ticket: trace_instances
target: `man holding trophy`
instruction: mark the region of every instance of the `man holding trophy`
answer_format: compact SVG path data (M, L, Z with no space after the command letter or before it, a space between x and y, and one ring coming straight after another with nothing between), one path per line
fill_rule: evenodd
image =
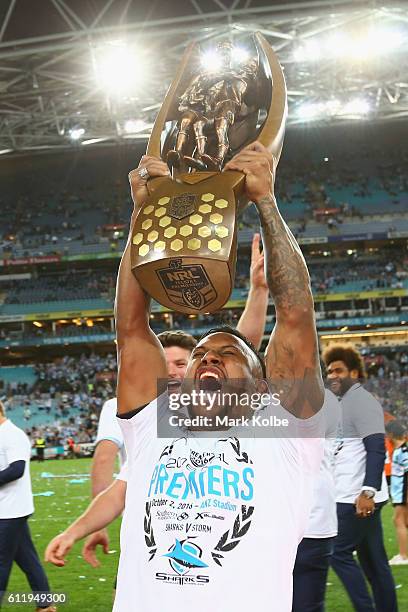
M121 532L121 551L114 611L177 612L194 608L195 612L207 612L210 607L245 612L249 609L290 612L292 604L292 572L298 545L303 536L312 500L313 485L318 474L323 453L323 410L337 400L323 388L309 274L299 247L280 214L274 195L274 180L278 154L256 139L239 150L216 176L182 175L171 179L166 155L147 154L129 177L134 204L129 237L119 268L115 308L118 360L118 416L128 454L126 503ZM222 181L241 184L243 196L256 205L262 226L266 277L276 310L276 324L269 340L265 361L243 336L227 326L211 330L198 341L189 361L180 394L169 394L167 388L166 362L162 346L149 326L150 298L166 273L175 284L162 295L192 312L210 310L217 301L205 303L206 284L218 284L210 256L197 263L191 253L202 254L186 226L214 200L221 210L233 208L232 195L222 199ZM158 240L154 217L171 220L157 227L174 227L169 253L164 239ZM47 559L60 566L63 553L53 547ZM217 231L219 217L213 217L209 232ZM204 291L204 299L194 298L194 292ZM151 184L159 185L152 200ZM195 184L203 182L202 191L194 191ZM229 256L220 248L219 261ZM153 255L147 265L140 258ZM92 531L103 525L92 525Z

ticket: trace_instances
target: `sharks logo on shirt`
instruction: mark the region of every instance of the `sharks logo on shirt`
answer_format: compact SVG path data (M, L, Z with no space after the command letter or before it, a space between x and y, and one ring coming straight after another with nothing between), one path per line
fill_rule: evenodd
M192 568L204 568L209 566L201 560L202 550L197 544L188 540L181 540L176 539L175 544L168 553L163 555L164 557L168 557L172 569L180 575L184 575Z

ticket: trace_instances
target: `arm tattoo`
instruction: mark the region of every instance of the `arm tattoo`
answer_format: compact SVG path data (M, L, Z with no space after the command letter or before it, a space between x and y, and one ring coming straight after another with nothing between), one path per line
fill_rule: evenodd
M303 256L295 239L280 214L273 196L261 198L257 205L261 220L263 241L266 257L266 274L269 288L275 304L277 319L295 314L295 325L282 328L278 324L269 342L266 359L268 372L272 386L280 395L282 405L290 412L300 418L307 418L320 409L323 401L323 388L319 364L312 294L309 275ZM298 333L302 321L302 334Z
M269 288L275 303L277 312L288 312L292 307L300 306L307 308L313 308L313 302L308 271L303 256L297 243L290 230L280 215L274 196L268 196L260 200L257 205L261 220L263 241L266 254L266 274Z

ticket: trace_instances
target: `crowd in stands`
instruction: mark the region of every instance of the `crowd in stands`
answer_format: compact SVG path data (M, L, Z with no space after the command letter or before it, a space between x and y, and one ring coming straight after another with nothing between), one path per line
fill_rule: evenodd
M315 292L330 292L330 290L354 281L364 281L364 285L360 289L367 291L383 288L402 288L404 280L408 278L407 265L406 267L407 256L402 253L395 253L385 258L381 256L372 260L365 260L355 256L350 257L349 259L340 263L333 263L329 262L317 265L312 263L308 265L312 286Z
M104 298L113 303L115 288L116 270L109 271L105 269L103 271L90 269L82 270L70 269L66 271L54 271L48 275L43 274L37 278L25 279L1 282L0 289L4 296L4 304L28 304L32 303L67 300ZM408 256L397 249L384 255L380 254L369 259L354 254L345 260L330 261L329 259L315 263L313 259L307 262L314 292L328 292L352 281L365 281L360 290L371 290L381 288L402 288L404 282L408 277L407 267ZM249 289L248 258L244 251L240 251L236 268L235 289Z
M16 163L8 171L4 163L3 189L0 202L4 220L0 235L0 244L6 256L12 256L17 251L41 253L41 247L55 245L55 252L62 254L69 252L69 242L78 241L84 245L106 243L107 248L115 250L126 232L131 206L127 174L143 151L141 146L140 150L72 152L71 157L46 156ZM390 145L386 145L386 133L377 138L369 131L351 145L352 131L341 133L333 143L334 137L319 131L321 140L313 150L305 135L301 143L294 132L287 134L283 157L277 173L276 194L284 213L294 204L301 204L297 218L299 225L296 232L301 235L311 221L325 224L334 231L347 219L363 215L358 203L369 202L372 195L379 191L384 195L384 215L389 204L404 213L408 190L408 178L404 169L408 162L408 146L398 127L394 127L397 136ZM257 215L252 213L242 218L241 227L259 225ZM381 149L377 144L380 140L385 144ZM344 194L344 189L351 195L348 199ZM121 227L118 231L113 231L115 226ZM401 144L395 149L397 139ZM325 158L325 150L330 151Z
M9 281L1 283L1 290L7 293L3 303L27 304L25 303L45 302L59 300L88 299L95 299L100 297L113 298L114 294L115 279L113 274L105 273L100 273L96 270L81 270L71 269L66 271L36 278Z
M64 357L53 362L36 365L36 382L32 385L11 383L2 392L8 414L13 420L13 411L23 405L24 426L33 441L40 436L45 437L47 446L65 445L68 437L74 438L75 443L90 442L95 440L98 420L101 408L105 400L115 395L116 381L116 359L112 354L104 355L91 354L78 357ZM379 352L367 348L362 350L367 374L365 387L377 397L386 411L408 424L408 352L402 349ZM210 322L218 325L223 322L236 323L230 320L215 320ZM41 415L44 415L45 424L41 424Z
M36 382L32 385L25 383L9 383L2 391L2 395L5 399L7 413L13 420L13 411L24 405L23 415L26 431L33 440L40 435L44 436L48 445L64 444L68 436L73 437L76 443L91 442L95 439L100 411L105 400L114 396L116 387L116 358L111 354L104 356L93 354L77 357L64 357L53 362L35 365ZM32 420L37 421L43 415L48 424L30 424ZM48 423L52 416L52 426Z
M26 407L24 411L24 427L33 445L37 437L44 437L47 446L65 446L69 437L73 438L76 443L90 443L95 440L100 410L99 401L89 402L89 398L85 395L79 398L68 394L61 395L58 400L53 400L47 395L40 396L35 393L30 393L24 401ZM13 420L14 405L19 405L21 399L18 395L7 400L6 405L7 415ZM32 425L31 421L36 417L44 413L53 417L53 424L40 424Z

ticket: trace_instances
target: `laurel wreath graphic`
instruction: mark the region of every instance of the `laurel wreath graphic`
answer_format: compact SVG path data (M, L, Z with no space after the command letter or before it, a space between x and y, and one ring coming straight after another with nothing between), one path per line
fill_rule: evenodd
M237 462L242 462L246 463L251 464L253 463L251 459L249 459L248 455L245 451L241 452L240 442L239 439L234 437L235 438L231 438L220 440L220 442L229 442L231 445L237 456Z
M238 545L242 538L249 530L251 523L251 518L254 511L254 506L247 507L244 504L235 519L232 529L225 532L221 537L214 550L211 554L214 561L220 566L223 566L221 561L224 557L223 553L231 551Z
M146 544L149 549L150 556L149 561L151 561L157 552L157 548L154 536L153 528L151 518L151 502L147 502L145 508L146 508L146 512L144 520L144 524L145 540Z

